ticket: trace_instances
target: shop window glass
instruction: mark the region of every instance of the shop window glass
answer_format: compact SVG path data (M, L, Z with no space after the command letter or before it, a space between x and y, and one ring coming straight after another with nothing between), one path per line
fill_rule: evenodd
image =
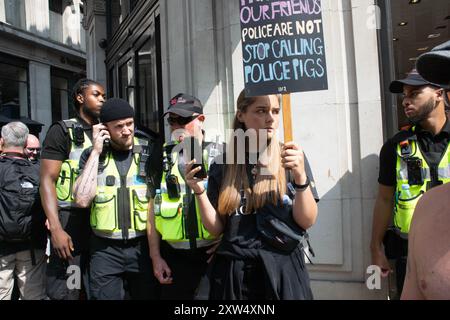
M0 113L3 115L16 120L22 116L27 117L29 116L28 99L28 82L27 69L25 68L12 65L0 62L0 70L3 70L0 74L0 107L1 105Z
M138 119L140 120L140 124L150 129L155 132L159 132L158 110L157 106L155 85L154 72L152 65L153 55L151 38L150 37L137 52L137 63L139 79L138 78L139 88L139 96Z
M22 29L25 29L25 0L4 0L5 17L6 23Z
M130 59L122 65L119 69L120 93L120 97L127 100L133 107L135 106L134 102L135 96L135 87L134 66L133 59Z
M110 15L108 18L110 24L111 32L110 36L112 36L116 33L119 28L121 23L127 18L136 5L138 1L128 0L109 0L108 3Z
M70 94L68 88L68 80L62 77L51 75L51 96L52 118L52 122L55 122L73 117L75 113L71 104L70 103Z

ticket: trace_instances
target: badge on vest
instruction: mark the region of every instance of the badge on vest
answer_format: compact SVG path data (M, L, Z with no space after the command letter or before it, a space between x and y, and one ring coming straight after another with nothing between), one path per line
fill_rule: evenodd
M137 175L134 175L134 185L146 185L145 180L145 178L141 176Z
M407 157L411 155L412 153L411 146L408 140L406 140L401 142L400 141L401 156L403 157Z

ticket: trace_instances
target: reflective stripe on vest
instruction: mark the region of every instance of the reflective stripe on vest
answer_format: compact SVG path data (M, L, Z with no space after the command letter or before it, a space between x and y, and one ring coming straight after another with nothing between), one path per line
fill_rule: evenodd
M120 212L123 205L119 192L121 185L121 179L111 152L106 155L104 171L97 177L97 190L91 208L90 222L94 232L99 231L102 236L115 239L122 238L122 230L119 222L120 216L124 212ZM128 193L130 225L128 232L130 235L145 231L147 227L147 211L148 207L147 188L146 182L138 176L139 166L139 153L134 153L132 162L128 171L125 182L128 189ZM141 140L135 139L135 145L138 145Z
M180 197L177 199L170 199L167 191L166 178L166 172L163 173L161 184L161 194L162 200L160 213L155 213L155 226L157 230L161 235L162 239L171 243L174 247L178 248L189 249L189 240L186 236L185 225L185 218L183 214L183 198L186 193L186 185L182 175L179 171L178 164L178 152L172 152L172 159L173 165L170 173L177 177L180 185ZM216 239L205 228L201 221L201 217L195 197L192 197L196 202L197 227L198 231L197 244L199 247L205 245L210 244L210 242L202 240L212 240ZM203 157L207 167L208 153L204 149Z
M396 176L397 182L395 193L394 222L395 226L399 229L401 233L405 235L409 233L412 218L415 207L422 196L427 190L427 182L431 182L431 174L429 165L422 153L416 140L408 140L414 153L410 156L416 157L422 160L422 171L424 179L424 183L421 185L410 185L409 188L410 195L405 195L405 191L402 190L402 185L408 184L408 173L406 161L400 156L401 152L400 144L397 145L397 153ZM444 184L450 182L450 149L448 146L437 168L438 178ZM414 132L415 128L412 129Z
M71 140L71 147L68 159L62 163L60 173L56 185L56 192L59 208L67 208L74 205L74 200L72 192L73 186L78 175L79 160L83 151L87 148L91 147L92 145L91 141L84 131L84 143L78 147L74 142L73 133L73 129L72 125L80 122L75 118L68 120L63 120L68 130L69 136Z

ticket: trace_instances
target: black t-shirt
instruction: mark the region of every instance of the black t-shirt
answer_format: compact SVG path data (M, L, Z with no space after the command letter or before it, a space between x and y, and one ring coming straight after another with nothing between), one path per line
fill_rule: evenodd
M214 162L211 166L209 171L208 186L207 194L210 201L214 208L217 209L218 207L218 201L225 168L226 164L218 164ZM310 181L310 186L313 196L317 203L319 200L319 196L316 188L314 179L310 165L305 154L305 168L306 174ZM224 160L227 156L223 156Z
M44 141L41 155L41 159L45 159L54 160L64 161L69 158L72 143L68 129L64 129L65 124L61 121L53 124L49 129L46 136ZM92 140L92 126L88 125L82 118L76 118L83 127L88 137Z
M257 230L257 220L255 214L247 214L243 215L239 214L233 214L227 217L226 227L224 233L223 240L216 252L221 255L225 255L239 259L242 257L247 257L248 254L253 255L248 250L252 250L261 248L262 243ZM226 168L226 164L221 164L213 163L209 171L208 190L207 194L210 201L214 208L217 209L220 190ZM316 190L313 175L307 159L305 158L305 167L306 173L311 183L311 190L316 201L319 201L319 197ZM285 209L279 208L281 210Z
M441 132L433 136L433 134L425 130L418 125L416 127L416 135L419 147L430 167L434 166L438 166L443 154L448 147L450 134L450 122L447 120ZM384 144L380 152L379 167L379 175L378 182L383 185L396 187L396 172L397 150L397 145L401 142L409 138L414 135L411 130L406 131L402 131L398 133Z

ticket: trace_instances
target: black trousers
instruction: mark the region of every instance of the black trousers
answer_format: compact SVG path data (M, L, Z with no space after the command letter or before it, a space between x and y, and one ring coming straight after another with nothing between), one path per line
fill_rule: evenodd
M210 256L205 252L211 247L204 247L193 250L187 249L176 249L172 247L165 241L161 241L160 247L161 255L168 265L172 272L173 283L169 285L161 285L161 300L183 300L204 299L208 299L208 293L209 285L206 274L208 265L207 261Z
M400 257L396 259L395 263L396 281L398 295L399 299L401 295L403 290L403 287L406 275L407 263L407 258L406 256L404 257Z
M94 300L123 300L128 293L130 299L137 300L146 300L157 299L159 287L158 282L154 277L148 247L147 236L142 236L136 239L126 240L114 240L101 238L94 235L91 238L90 267L89 278L90 298Z
M71 236L74 247L74 251L72 255L74 259L69 261L59 258L54 251L52 246L46 273L47 278L46 289L48 297L53 300L79 300L81 291L88 293L87 285L88 287L87 275L89 255L89 240L91 233L89 218L89 211L83 210L76 210L72 211L64 210L60 210L59 215L59 220L64 230ZM73 266L79 269L81 277L81 289L75 288L67 283L71 275L69 266ZM85 290L82 290L83 286Z

